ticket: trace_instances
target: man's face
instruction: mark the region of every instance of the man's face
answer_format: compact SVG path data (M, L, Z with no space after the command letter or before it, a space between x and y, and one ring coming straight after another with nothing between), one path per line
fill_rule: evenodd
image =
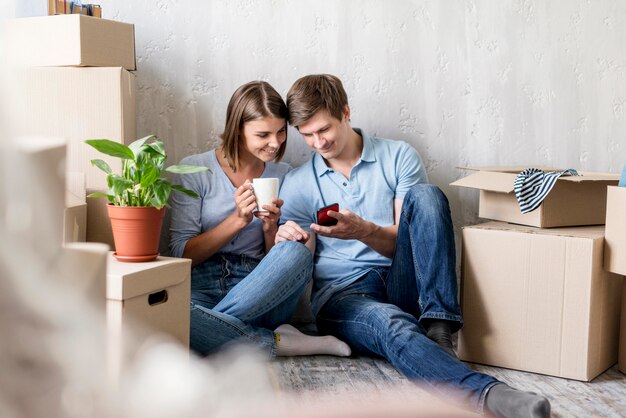
M321 110L316 113L309 119L298 127L298 131L303 137L308 146L320 154L327 160L340 157L343 150L348 139L347 133L349 129L348 119L347 114L348 110L347 108L341 120L331 116L329 112L325 110Z

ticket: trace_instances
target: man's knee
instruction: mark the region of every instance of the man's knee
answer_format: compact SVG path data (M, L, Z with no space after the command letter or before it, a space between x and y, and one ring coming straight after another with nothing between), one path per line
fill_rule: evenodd
M387 305L379 308L373 315L375 318L373 321L378 329L381 330L380 336L384 338L386 344L393 344L393 342L399 338L402 338L404 333L411 332L419 332L423 330L414 316L402 310L394 305Z
M449 212L449 206L448 199L438 186L430 184L418 184L409 189L405 197L403 205L403 210L417 211L421 216L434 215L439 215L442 213Z

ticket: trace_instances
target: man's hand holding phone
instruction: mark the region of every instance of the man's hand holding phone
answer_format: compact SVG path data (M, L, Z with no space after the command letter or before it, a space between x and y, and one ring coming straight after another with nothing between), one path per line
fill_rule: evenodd
M332 204L321 208L317 212L317 224L323 226L334 226L338 222L336 218L329 215L329 210L338 213L339 211L339 206L337 202Z
M365 220L349 210L345 209L339 211L338 204L332 204L318 210L317 218L318 222L315 224L311 224L311 230L321 236L342 239L361 239L369 235L377 228L376 225Z

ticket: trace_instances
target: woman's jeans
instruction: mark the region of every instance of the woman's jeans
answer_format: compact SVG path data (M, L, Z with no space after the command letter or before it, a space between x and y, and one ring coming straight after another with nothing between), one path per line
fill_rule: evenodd
M300 296L311 277L313 265L311 252L302 244L295 242L283 242L274 246L268 254L260 261L242 255L224 254L216 254L205 262L192 269L190 327L190 348L201 355L212 353L231 343L249 343L262 350L270 359L276 356L276 343L273 331L278 325L288 322L294 311Z
M317 324L321 332L333 334L349 344L355 351L384 357L408 378L429 384L437 392L460 396L477 410L482 412L487 391L498 381L493 377L473 371L460 361L447 353L426 336L426 325L430 319L443 319L451 321L457 329L461 327L461 317L457 297L454 237L447 198L437 187L430 185L417 185L411 189L404 199L394 257L391 266L372 269L358 280L335 294L321 309L317 317Z

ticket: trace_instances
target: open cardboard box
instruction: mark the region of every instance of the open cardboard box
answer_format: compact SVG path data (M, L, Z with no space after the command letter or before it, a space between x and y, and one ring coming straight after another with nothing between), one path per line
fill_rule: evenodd
M556 227L590 225L601 225L605 223L606 201L606 188L610 185L617 185L619 178L619 174L583 172L579 172L580 176L561 176L538 209L522 215L513 188L514 181L518 173L529 167L466 167L462 169L475 171L469 175L450 184L456 186L476 189L480 190L479 217L494 220L545 228L550 227ZM554 168L536 167L546 171L562 171Z
M622 277L605 271L603 267L604 226L595 226L571 228L541 229L498 222L487 223L463 228L461 302L465 324L459 335L459 358L466 361L580 380L589 381L613 365L618 359L619 322L622 294Z

